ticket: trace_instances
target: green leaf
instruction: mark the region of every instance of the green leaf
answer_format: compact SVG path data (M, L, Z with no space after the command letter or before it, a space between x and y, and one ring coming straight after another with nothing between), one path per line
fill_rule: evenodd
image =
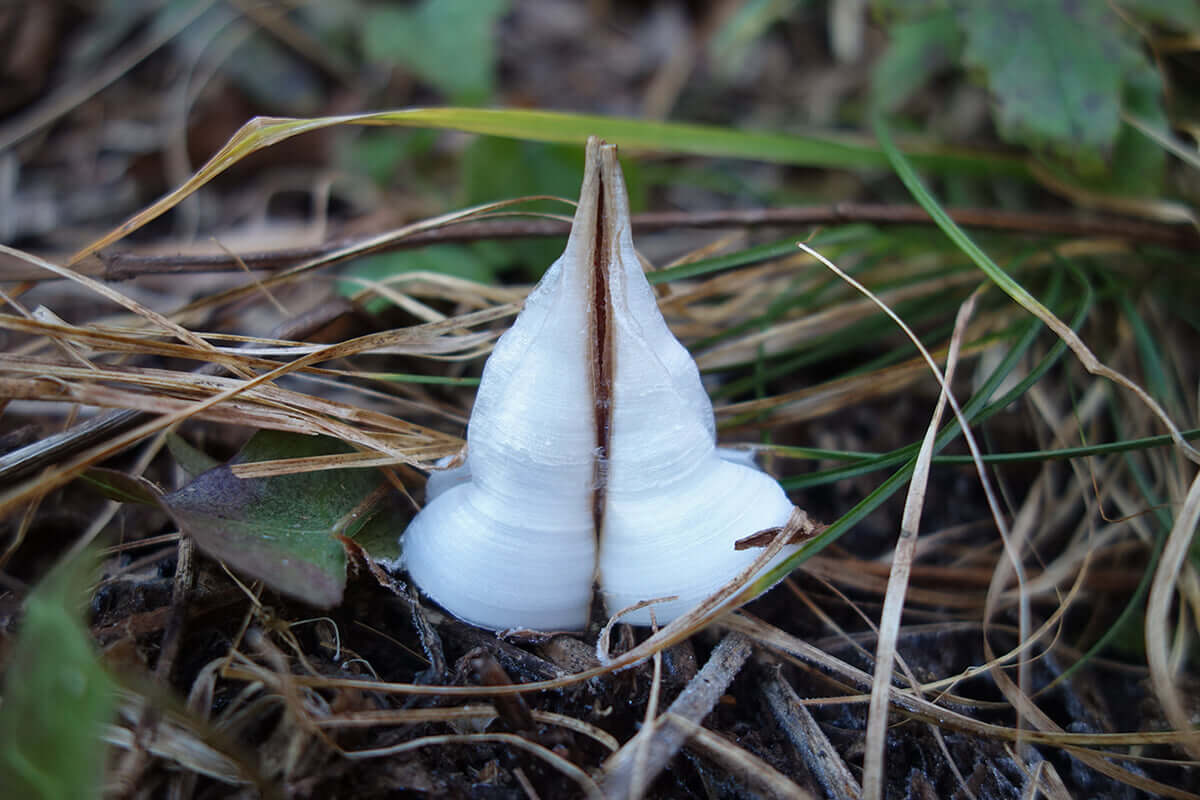
M112 469L93 467L82 474L81 478L112 500L123 503L131 503L158 507L162 492L154 483L143 477L128 474Z
M319 607L331 607L341 601L346 579L346 556L337 535L352 536L378 510L372 501L384 480L374 468L326 470L264 478L239 479L229 466L267 460L306 457L351 452L346 445L335 439L269 431L256 433L231 464L207 471L183 488L164 497L164 504L182 530L193 536L201 550L238 571L261 580L274 589ZM396 524L397 536L403 525Z
M923 15L947 9L947 0L875 0L873 4L875 15L887 18L893 18L914 19Z
M725 79L733 78L745 62L750 51L773 24L790 16L801 0L748 0L733 12L712 37L708 48L715 73Z
M1085 173L1101 172L1118 135L1123 81L1128 70L1143 60L1124 35L1121 24L1103 0L957 0L959 19L966 38L965 61L982 73L997 102L997 129L1005 139L1060 156Z
M181 468L192 478L217 466L221 463L192 445L174 432L167 436L166 443L169 451Z
M582 145L560 145L524 142L511 139L481 138L471 143L464 153L462 163L462 174L466 205L474 205L528 195L555 195L572 199L578 195L580 179L584 164ZM558 203L552 210L556 212L570 214L570 209Z
M112 683L95 656L94 647L80 616L94 563L90 553L56 566L34 590L26 601L26 611L5 675L3 703L0 707L0 782L5 798L100 798L105 751L100 728L112 718L114 696Z
M916 200L951 241L1002 290L1013 300L1047 324L1064 344L1068 344L1084 366L1092 373L1103 377L1135 394L1142 404L1152 412L1169 431L1177 447L1190 458L1200 461L1200 453L1184 439L1178 426L1160 403L1135 382L1101 364L1084 342L1048 308L987 255L964 230L953 221L921 181L910 162L895 145L883 115L876 111L871 113L872 127L880 144L892 162L897 175Z
M1119 0L1115 4L1148 21L1186 32L1200 32L1200 5L1193 0Z
M391 566L398 565L402 552L399 533L407 526L407 522L400 522L396 513L380 513L372 516L353 537L354 542L360 546L372 560ZM411 513L404 516L411 519Z
M888 111L895 110L904 104L913 93L939 72L957 61L962 47L962 38L953 13L947 9L915 20L898 24L891 29L889 46L873 68L871 86L872 102Z
M380 131L368 130L362 132L345 146L341 159L352 169L366 174L379 184L386 185L392 180L396 172L405 161L422 161L429 153L436 139L436 134L432 131L423 130L407 131Z
M1156 196L1162 191L1168 155L1161 145L1123 120L1114 148L1112 179L1110 189L1128 194ZM1125 93L1124 109L1158 130L1169 130L1170 125L1164 108L1157 73L1147 65L1138 74L1139 80L1131 81Z
M481 102L489 96L492 89L496 57L493 33L495 21L507 11L508 0L425 0L413 9L385 7L373 11L363 27L363 47L369 59L403 64L423 79L444 92L455 102Z

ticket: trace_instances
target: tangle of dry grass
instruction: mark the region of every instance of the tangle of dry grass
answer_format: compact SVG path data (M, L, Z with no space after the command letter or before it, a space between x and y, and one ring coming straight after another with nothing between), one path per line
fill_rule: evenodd
M572 636L494 640L420 606L395 577L358 563L353 590L378 606L368 613L374 634L349 631L350 607L298 633L303 607L281 601L277 609L264 604L262 589L199 565L186 570L202 579L167 605L189 629L206 623L196 610L221 609L229 645L202 664L176 665L162 681L187 697L186 705L131 679L125 717L107 730L106 740L129 755L123 785L143 779L157 761L174 765L166 779L176 792L194 792L199 780L252 788L266 797L300 780L368 782L356 765L381 763L437 789L448 777L421 754L435 749L479 770L502 756L528 791L536 784L606 798L648 796L661 770L722 770L758 792L795 797L893 795L901 781L885 758L888 739L924 731L964 796L991 796L962 742L985 742L989 758L1012 765L1024 791L1063 796L1063 767L1073 759L1096 776L1169 797L1193 797L1195 765L1176 750L1200 759L1181 682L1193 650L1200 594L1194 563L1186 557L1200 506L1195 484L1178 455L1158 449L1135 459L1156 490L1176 506L1149 589L1143 665L1128 652L1121 663L1083 652L1116 615L1103 598L1129 597L1154 555L1155 523L1125 454L1061 463L1047 457L1019 475L976 466L996 486L986 502L973 492L941 496L954 487L935 461L944 389L969 394L974 387L952 376L1016 339L1005 333L1029 318L986 290L969 295L971 304L952 333L925 324L913 336L924 343L923 358L887 333L877 349L893 356L867 370L831 369L815 386L785 375L751 392L751 399L717 404L727 437L765 431L775 468L803 471L773 444L812 444L794 441L788 426L807 424L809 433L826 424L845 460L864 460L860 447L882 450L921 441L904 508L876 525L892 538L871 552L856 553L865 537L835 529L818 547L829 547L759 606L768 619L722 612L724 599L750 597L752 569L695 612L640 640L618 626L600 658ZM155 311L108 286L17 251L7 251L51 270L112 311L68 323L53 309L28 311L20 303L32 283L5 290L12 312L0 315L0 326L20 342L0 358L0 394L11 418L44 406L65 414L69 426L82 409L126 409L142 412L139 425L73 449L0 493L0 511L16 522L4 559L26 545L52 494L92 467L142 445L134 462L118 461L131 477L152 469L167 431L190 425L190 430L267 429L337 437L354 453L238 465L234 473L245 480L346 467L428 467L459 449L471 387L460 383L519 305L523 293L430 273L362 283L355 302L385 296L411 322L390 330L357 333L329 344L205 329L205 321L289 304L304 282L345 251ZM817 308L799 301L824 285L822 273L791 257L671 282L662 290L661 306L704 366L736 379L813 344L853 334L874 317L872 304L826 285ZM996 437L972 449L1010 450L1005 435L1047 452L1111 433L1110 414L1122 416L1124 438L1154 432L1154 415L1062 361L1019 395L1020 410L998 411L998 423L975 427ZM918 429L879 431L880 443L860 442L844 431L847 409L898 406L938 407L920 440ZM958 308L979 276L966 269L927 277L878 293L886 305L935 299L944 312ZM1075 684L1138 683L1148 695L1123 689L1112 701L1152 700L1163 715L1128 731ZM100 628L108 646L128 645L159 635L167 613L135 611ZM182 541L157 529L132 530L114 559L144 538L146 558L116 570L110 581L178 550ZM455 656L476 647L492 652L512 679L511 685L473 683ZM1123 329L1081 331L1107 345L1111 368L1133 375L1137 355ZM381 370L379 355L419 364L445 385L398 382ZM665 663L723 631L705 666L671 676ZM425 662L421 669L389 667L353 648L378 652L385 639ZM888 262L858 273L864 284L882 285L912 272ZM735 741L751 720L772 718L782 750L761 743L765 733ZM437 229L464 216L450 215L376 237L376 243ZM1045 336L1010 371L1024 377L1054 346ZM854 724L867 740L861 755L844 741L816 734ZM763 565L808 521L797 518L761 551ZM885 485L868 474L851 479L846 497L861 497ZM770 319L759 317L765 298L796 297L797 303ZM922 640L964 649L944 662L922 650ZM505 699L522 696L532 728L515 723ZM1061 711L1065 696L1092 717L1071 721ZM948 359L944 384L929 378L929 362ZM1194 364L1177 363L1181 386L1195 386ZM636 699L632 717L613 711L613 703ZM257 741L266 755L248 760L241 748ZM943 506L968 500L974 505L952 515ZM905 414L898 422L930 419L926 410ZM136 712L148 704L161 709L157 720ZM1194 399L1175 415L1194 419ZM922 511L936 528L919 532Z

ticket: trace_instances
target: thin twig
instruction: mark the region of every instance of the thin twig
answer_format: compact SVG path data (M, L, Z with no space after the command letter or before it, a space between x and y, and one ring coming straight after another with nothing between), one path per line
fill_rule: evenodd
M606 798L633 798L635 767L639 768L646 786L662 770L689 738L690 732L679 725L671 724L661 717L654 724L644 726L639 733L606 761L602 789ZM750 640L741 634L733 633L726 636L714 650L706 664L667 710L663 717L681 718L697 724L708 715L752 653Z
M830 205L686 212L653 212L634 215L632 221L635 234L676 228L783 227L826 225L861 222L885 225L926 225L932 222L921 206L859 203L839 203ZM950 218L965 227L1053 236L1093 236L1200 249L1200 236L1193 227L1112 216L1023 212L995 209L950 209ZM274 270L355 247L373 236L335 239L312 246L240 254L235 258L224 252L187 255L147 255L131 252L103 255L74 266L78 272L106 280L124 280L148 274L262 270ZM371 253L416 248L438 243L457 243L493 239L536 238L566 236L570 222L551 219L514 218L473 220L417 232L386 243ZM0 280L49 279L53 276L27 262L0 260Z
M764 696L776 720L797 749L804 762L831 800L861 800L862 789L851 771L790 685L784 679L776 667L763 687Z
M719 734L690 721L667 714L666 719L688 731L691 738L688 744L689 749L703 753L739 780L757 790L758 796L774 798L781 800L816 800L815 797L761 759L744 749L733 744Z

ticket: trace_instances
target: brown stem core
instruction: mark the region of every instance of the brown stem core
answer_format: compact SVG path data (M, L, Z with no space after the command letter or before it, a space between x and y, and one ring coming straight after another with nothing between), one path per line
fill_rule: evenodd
M606 495L607 467L611 429L613 372L611 314L608 275L610 252L606 190L603 167L598 177L599 188L597 193L595 229L592 252L592 314L588 315L591 325L591 350L596 450L593 478L593 516L594 534L599 542L602 530Z

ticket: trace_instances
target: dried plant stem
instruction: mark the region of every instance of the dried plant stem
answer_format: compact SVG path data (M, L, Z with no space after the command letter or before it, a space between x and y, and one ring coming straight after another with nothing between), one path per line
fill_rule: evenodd
M590 800L598 800L604 797L596 783L586 772L571 762L542 746L514 734L504 733L486 733L482 734L457 734L428 736L387 747L344 752L345 757L353 759L365 759L389 756L430 746L441 746L453 744L503 743L535 755L577 782Z
M98 416L60 433L35 442L26 447L0 456L0 486L50 465L109 438L125 432L146 420L146 412L135 409L118 409ZM348 310L345 304L325 304L319 313L302 315L294 320L289 320L277 327L270 338L283 339L304 339ZM196 375L218 375L224 370L218 364L204 364L195 371Z
M792 688L783 678L778 669L773 669L765 683L764 692L768 705L777 721L797 750L813 775L825 791L830 800L861 800L862 789L850 769Z
M651 212L632 216L635 234L682 228L769 227L828 225L855 222L882 224L930 224L929 214L915 204L840 203L828 205L759 209L741 209L689 212ZM1155 243L1191 249L1200 248L1200 238L1192 227L1108 216L1019 212L996 209L950 209L951 219L965 227L1045 235L1094 236ZM248 267L253 270L274 270L291 266L300 261L328 257L350 248L363 253L362 243L378 239L374 237L337 239L316 246L230 255L225 253L194 255L144 255L136 253L118 253L75 265L79 271L106 280L124 280L147 274L235 271ZM510 218L473 220L422 231L372 247L369 252L416 248L441 243L462 243L471 241L564 236L569 228L568 222L551 219ZM36 266L0 263L0 280L44 279L51 276Z
M673 724L689 731L688 748L705 754L762 796L784 800L816 800L815 796L800 787L787 777L756 756L730 742L722 736L695 723L667 713L664 717Z
M1179 579L1200 522L1200 474L1193 481L1170 533L1153 580L1145 615L1145 641L1153 688L1168 720L1187 737L1180 743L1193 758L1200 758L1200 733L1196 729L1187 709L1188 703L1175 682L1171 660L1168 627L1168 617Z
M1154 740L1173 743L1179 741L1189 733L1173 731L1120 734L1077 734L1065 732L1026 698L1019 711L1034 722L1036 730L1021 730L982 722L895 687L888 687L892 705L918 719L946 728L997 740L1047 745L1061 748L1103 774L1151 793L1182 800L1200 800L1200 795L1145 777L1115 764L1110 759L1123 757L1118 753L1101 753L1087 748L1098 745L1118 746L1118 740L1130 741L1130 737L1144 743ZM724 627L742 632L764 647L818 666L861 688L873 686L872 676L777 628L739 612L723 620ZM1016 690L1015 684L1000 670L996 679L1005 688Z
M903 608L908 587L934 448L949 395L949 388L957 362L964 331L973 312L978 294L977 289L960 308L951 342L942 390L918 455L905 504L898 541L892 557L892 565L879 626L879 637L876 649L874 679L869 706L863 779L864 797L870 800L879 800L884 794L885 751L890 687Z
M70 269L62 267L27 253L0 244L0 254L23 260L49 271L60 277L69 279L78 283L98 295L126 309L174 336L180 340L204 352L214 351L214 347L201 337L164 316L101 282ZM243 377L250 377L252 373L238 366L233 366L232 371Z
M690 732L682 726L670 723L664 717L679 718L697 724L710 712L752 653L751 641L735 632L726 636L713 651L708 661L664 714L649 725L644 726L639 733L606 761L602 785L605 798L635 798L635 774L641 766L642 789L652 780L687 741Z

